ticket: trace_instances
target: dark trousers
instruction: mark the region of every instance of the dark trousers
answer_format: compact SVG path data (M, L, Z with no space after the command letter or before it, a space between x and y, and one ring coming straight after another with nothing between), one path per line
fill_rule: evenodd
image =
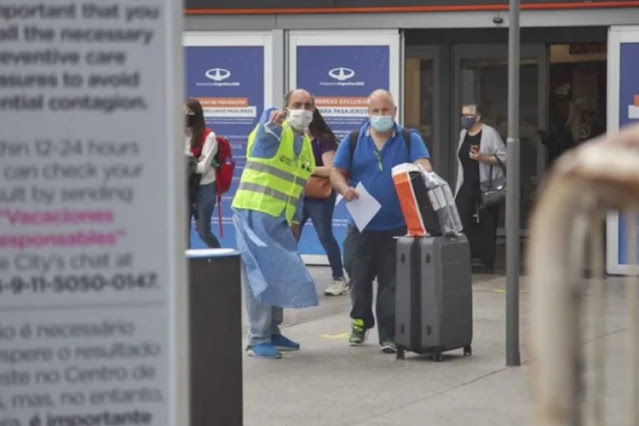
M300 225L300 231L302 231L307 220L311 219L319 240L327 255L332 271L333 279L343 278L344 275L340 248L334 236L332 227L333 215L336 198L336 194L334 191L328 199L321 199L305 198L304 201L302 219Z
M373 328L377 317L379 339L380 343L387 340L393 340L395 332L395 298L396 276L396 241L394 237L405 235L407 229L403 228L387 231L365 231L361 233L355 227L349 226L346 238L344 242L344 254L348 272L350 276L352 309L350 315L354 319L360 319L364 321L365 328ZM372 310L373 296L373 282L376 277L378 285L375 317Z
M496 235L499 219L500 207L499 205L478 209L480 198L480 194L479 185L468 185L464 184L457 195L456 199L456 203L464 230L464 232L469 240L471 247L471 251L473 259L480 259L484 267L491 269L494 268L496 252Z

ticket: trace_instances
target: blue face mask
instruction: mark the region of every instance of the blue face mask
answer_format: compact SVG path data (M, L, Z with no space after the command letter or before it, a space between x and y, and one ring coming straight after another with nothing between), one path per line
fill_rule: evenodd
M476 123L476 117L465 117L465 116L461 118L461 125L463 129L468 130Z
M370 120L371 126L375 131L380 132L385 132L389 130L393 127L394 123L393 116L374 115L376 116L370 116Z

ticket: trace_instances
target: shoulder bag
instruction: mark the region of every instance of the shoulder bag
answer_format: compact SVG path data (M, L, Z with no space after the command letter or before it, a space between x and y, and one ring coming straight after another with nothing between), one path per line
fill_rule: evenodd
M315 198L320 199L327 199L331 196L333 189L330 181L328 177L315 176L311 176L308 181L305 188L305 197Z
M506 195L506 167L496 154L495 157L498 162L498 166L502 169L504 176L493 180L493 165L490 165L488 182L480 183L480 207L485 208L498 205L504 202Z

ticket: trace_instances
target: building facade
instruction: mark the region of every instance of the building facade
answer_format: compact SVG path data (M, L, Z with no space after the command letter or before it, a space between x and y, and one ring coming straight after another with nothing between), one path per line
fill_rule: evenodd
M383 86L389 88L397 98L401 122L407 127L418 129L427 143L437 172L450 182L454 182L457 166L457 145L460 131L459 112L462 104L472 102L480 104L484 121L499 130L505 141L507 124L508 5L506 0L309 0L305 2L244 0L225 2L218 0L187 0L186 21L187 42L233 46L233 40L265 46L264 103L278 103L282 93L293 87L306 87L319 98L319 104L340 135L362 118L364 92ZM605 131L607 125L608 39L612 29L639 23L639 1L533 1L522 1L521 12L520 126L521 148L521 221L524 232L537 187L548 166L550 150L542 142L542 134L552 133L557 122L578 115L583 116L582 123L573 129L576 139L585 139ZM337 209L336 226L342 225Z

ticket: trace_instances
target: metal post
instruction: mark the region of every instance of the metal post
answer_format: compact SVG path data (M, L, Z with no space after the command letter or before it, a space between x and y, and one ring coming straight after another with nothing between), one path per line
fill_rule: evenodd
M520 75L520 27L519 23L520 5L520 0L509 0L510 9L509 18L509 52L508 75L508 127L507 150L507 184L506 207L506 261L507 283L506 314L506 352L507 366L520 366L519 337L519 285L520 263L520 240L519 235L520 225L519 221L520 209L520 152L519 129L519 97Z
M289 90L288 85L288 70L286 64L286 40L284 30L278 29L274 29L272 32L272 76L270 105L281 105L284 94Z

